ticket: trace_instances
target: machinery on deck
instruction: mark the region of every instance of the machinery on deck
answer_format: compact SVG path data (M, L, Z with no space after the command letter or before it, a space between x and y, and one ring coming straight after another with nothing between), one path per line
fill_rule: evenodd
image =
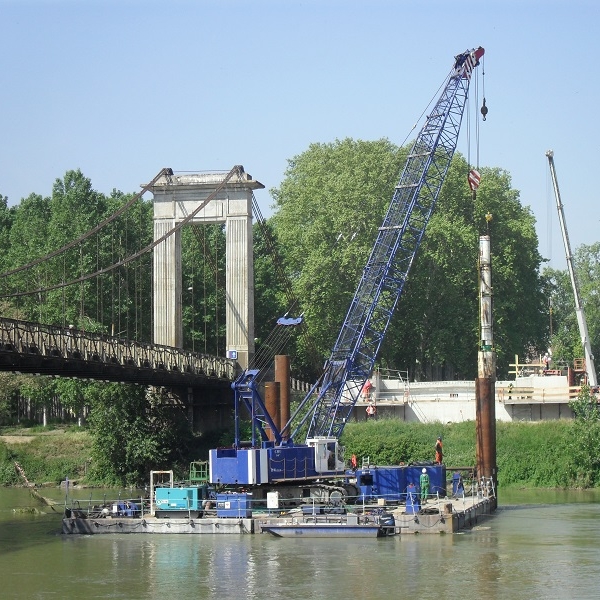
M554 162L554 154L551 149L545 153L549 163L550 172L554 190L562 236L565 249L566 259L569 274L574 295L576 315L583 349L585 358L585 369L587 373L588 384L593 388L597 388L598 384L593 355L592 353L585 314L583 309L577 276L574 269L571 248L558 184Z
M381 345L433 210L456 148L472 73L484 53L484 49L480 47L457 55L445 86L413 145L359 283L336 342L320 378L281 429L274 423L258 391L258 370L248 369L234 383L236 433L234 447L214 449L210 452L210 483L250 488L255 490L277 489L289 498L294 497L342 501L358 492L357 488L343 480L345 465L338 441L365 384L372 372ZM245 448L239 437L239 417L243 406L252 419L252 440ZM296 442L302 431L308 431L304 442Z

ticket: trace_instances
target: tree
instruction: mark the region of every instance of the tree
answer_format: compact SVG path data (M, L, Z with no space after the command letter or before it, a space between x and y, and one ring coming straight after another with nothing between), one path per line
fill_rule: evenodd
M182 277L183 281L182 306L184 333L184 348L215 355L224 355L226 332L226 320L225 316L226 304L225 290L226 254L226 236L223 224L193 225L182 229Z
M432 367L444 367L447 375L472 378L476 375L478 340L478 236L486 231L486 213L493 214L492 232L495 335L500 372L507 371L512 356L523 349L543 344L546 306L543 299L534 219L530 209L521 205L517 191L511 188L510 175L499 169L482 168L482 185L475 198L467 186L468 163L456 154L447 177L380 355L379 364L385 367L410 370L418 378L432 376ZM303 307L309 328L323 356L327 356L341 325L389 202L408 148L398 148L386 140L368 142L347 139L328 144L312 144L307 151L291 160L280 188L272 191L277 210L270 221L281 245L285 263Z
M548 296L552 309L552 336L550 342L555 363L572 365L574 359L585 357L575 309L575 299L569 272L547 268L542 272L547 282ZM600 352L600 293L597 285L600 280L600 242L590 245L582 245L573 252L573 265L578 283L582 308L585 316L593 356Z
M0 247L4 248L0 256L0 272L7 270L10 264L7 260L10 247L10 231L14 219L15 213L14 207L10 208L8 206L8 198L0 195Z
M43 256L46 252L46 242L50 212L50 200L39 195L33 194L22 200L14 213L9 235L9 242L6 257L5 266L11 269L28 263L38 257ZM3 294L19 293L38 288L40 282L44 279L45 271L44 267L40 266L34 269L30 269L0 280L1 289ZM11 303L14 308L14 313L25 319L38 321L41 308L41 299L36 296L24 296L11 299Z
M572 452L574 459L572 465L574 470L573 477L581 487L588 487L598 485L600 474L600 411L598 405L598 399L593 395L589 386L583 385L576 399L569 403L575 417L572 439Z
M396 175L405 154L388 141L366 142L347 139L328 144L312 144L307 151L289 161L285 177L279 189L271 190L277 211L269 221L281 246L284 264L300 300L310 336L323 358L327 356L353 295L360 272L368 257L371 243L382 220L386 206L382 199L390 196L390 183ZM304 346L306 338L300 338L296 356L307 357L310 351Z
M86 392L86 399L92 406L89 421L93 438L93 477L102 481L123 484L137 484L147 481L150 469L172 468L185 460L191 434L185 420L174 404L169 402L158 392L152 392L141 386L99 383L90 385Z

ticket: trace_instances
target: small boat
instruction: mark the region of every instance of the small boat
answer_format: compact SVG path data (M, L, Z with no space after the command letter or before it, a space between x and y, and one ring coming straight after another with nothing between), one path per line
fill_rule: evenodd
M378 515L365 515L347 514L335 519L328 518L276 519L260 524L261 530L277 537L308 537L312 538L325 537L370 538L387 537L395 534L395 520L393 515L386 513Z

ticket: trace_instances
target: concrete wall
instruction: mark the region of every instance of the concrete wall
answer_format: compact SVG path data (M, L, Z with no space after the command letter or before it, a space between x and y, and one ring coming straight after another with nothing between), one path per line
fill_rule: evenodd
M409 382L399 379L386 379L375 376L373 380L374 390L371 397L376 401L378 417L396 418L409 422L435 422L448 423L466 421L474 421L476 417L475 390L475 381L417 382ZM501 421L535 421L572 418L573 414L568 404L578 390L568 386L566 377L555 377L531 377L508 381L497 381L495 386L496 392L496 420ZM365 420L367 403L361 400L354 408L354 416L356 420Z

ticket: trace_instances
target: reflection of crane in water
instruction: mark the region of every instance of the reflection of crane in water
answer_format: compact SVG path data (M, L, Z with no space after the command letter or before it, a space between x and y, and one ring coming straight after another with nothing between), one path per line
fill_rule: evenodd
M576 313L585 359L585 366L587 373L589 386L594 387L598 386L593 354L592 354L586 320L582 305L578 282L573 265L571 249L565 220L564 213L557 180L553 156L553 151L549 149L546 153L549 164L552 181L556 199L560 225L566 254L566 260L574 295Z

